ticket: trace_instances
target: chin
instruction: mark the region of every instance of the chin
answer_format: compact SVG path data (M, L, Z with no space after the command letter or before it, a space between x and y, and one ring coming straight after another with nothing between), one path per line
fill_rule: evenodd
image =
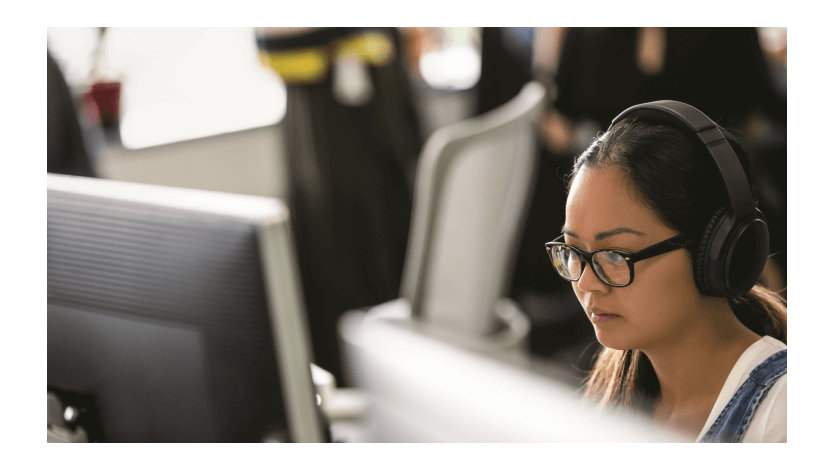
M636 347L636 342L620 335L613 334L610 332L602 332L595 328L595 330L597 341L608 349L621 350L640 349Z

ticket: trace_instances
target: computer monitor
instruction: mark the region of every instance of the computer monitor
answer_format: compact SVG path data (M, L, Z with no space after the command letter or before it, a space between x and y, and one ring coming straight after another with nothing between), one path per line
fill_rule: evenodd
M482 442L582 442L681 442L682 437L655 427L647 417L635 412L599 410L582 400L580 392L570 384L569 371L531 358L517 350L496 348L488 341L476 342L470 337L455 335L410 317L408 301L399 299L375 307L367 312L351 311L340 320L340 333L350 380L367 394L369 404L367 421L361 440L371 442L448 442L459 443Z
M316 442L325 440L326 433L317 408L310 368L310 343L289 229L289 215L285 206L276 199L50 174L48 178L47 257L47 389L65 401L81 403L91 439L109 442L253 442L270 441Z

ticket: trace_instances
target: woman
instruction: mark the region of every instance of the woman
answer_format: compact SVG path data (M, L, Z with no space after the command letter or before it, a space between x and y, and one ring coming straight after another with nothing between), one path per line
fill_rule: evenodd
M678 102L658 102L628 109L576 159L570 180L563 236L546 245L556 272L570 282L603 347L587 380L586 396L605 406L628 406L646 409L657 424L681 433L687 440L786 442L786 306L780 296L758 285L750 288L761 272L767 248L767 226L757 218L736 244L730 243L720 254L739 258L725 262L735 270L739 264L752 264L745 275L728 274L717 289L705 280L716 268L704 261L726 220L735 212L738 195L742 189L754 204L737 155L744 155L738 141L693 108ZM744 188L732 187L724 168L720 172L713 154L716 142L703 143L677 112L669 112L668 106L708 121L722 142L736 166ZM759 260L749 252L758 243L764 250ZM743 277L752 279L746 286Z

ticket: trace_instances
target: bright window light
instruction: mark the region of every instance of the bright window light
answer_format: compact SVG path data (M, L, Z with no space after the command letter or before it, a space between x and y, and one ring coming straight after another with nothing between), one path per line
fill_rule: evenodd
M117 58L123 58L122 108L120 130L123 145L127 148L139 148L221 134L274 124L283 119L286 109L286 95L284 86L278 77L259 63L253 28L170 29L166 28L120 28L109 31L110 53Z
M49 28L48 45L62 67L69 83L80 94L95 81L121 81L120 130L122 144L127 148L136 149L276 124L283 119L286 109L286 91L281 79L259 62L254 28L108 28L100 49L100 61L96 61L98 28ZM92 72L95 63L99 68Z

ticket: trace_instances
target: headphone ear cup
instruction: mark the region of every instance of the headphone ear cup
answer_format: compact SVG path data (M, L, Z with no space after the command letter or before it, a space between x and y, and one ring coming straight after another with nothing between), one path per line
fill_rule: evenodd
M694 261L694 277L698 288L703 294L713 296L723 296L723 292L716 292L715 286L715 282L709 278L710 274L713 270L712 266L708 266L709 261L707 255L709 252L715 228L725 217L725 209L722 207L717 210L708 221L703 232Z
M768 257L770 242L769 229L764 217L760 211L756 210L751 216L737 225L727 250L728 255L723 263L724 267L725 288L729 296L738 297L747 293L758 281L764 269Z
M694 274L697 286L704 295L723 297L739 297L748 292L757 282L766 262L769 246L769 234L768 227L763 215L757 209L751 217L741 221L734 221L723 207L715 212L706 225L694 263ZM709 253L715 254L711 259Z

